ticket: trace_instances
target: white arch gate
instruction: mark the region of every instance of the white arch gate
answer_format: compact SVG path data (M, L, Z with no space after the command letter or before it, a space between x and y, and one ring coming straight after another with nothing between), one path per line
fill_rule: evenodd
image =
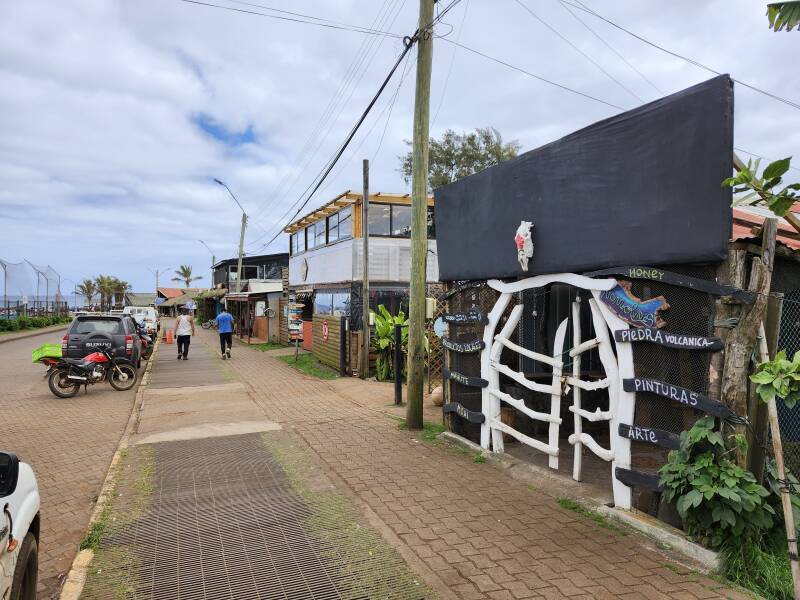
M559 431L561 423L561 399L570 387L574 388L573 403L568 409L574 414L575 432L567 439L574 447L573 477L580 481L582 465L582 446L586 447L602 459L610 462L614 504L620 508L631 509L631 489L616 478L615 467L630 469L630 439L619 435L619 423L633 425L635 393L624 391L621 380L634 377L631 344L615 344L616 356L612 347L609 331L628 329L629 325L610 311L600 299L600 293L613 289L617 284L616 279L594 279L570 273L537 276L509 283L491 279L486 283L501 294L489 314L483 337L484 347L481 352L481 377L489 383L482 391L482 411L484 418L481 428L481 446L485 449L503 453L503 432L548 455L549 468L558 469L559 447ZM591 292L593 297L589 302L596 338L583 341L581 337L578 300L573 305L573 346L568 354L574 359L572 375L563 374L563 346L567 328L567 318L557 328L552 355L539 354L508 340L522 316L523 304L515 306L501 331L495 331L514 294L528 289L542 287L553 283L563 283ZM499 361L504 347L532 359L552 367L552 379L550 385L534 382ZM532 419L549 423L548 442L539 441L517 431L500 420L500 409L503 402ZM533 411L523 401L501 391L499 384L500 373L529 389L550 395L551 404L549 413ZM604 379L592 382L580 379L580 355L596 346L606 374ZM581 391L608 388L610 410L589 412L581 407ZM610 448L603 448L581 428L584 420L609 422Z

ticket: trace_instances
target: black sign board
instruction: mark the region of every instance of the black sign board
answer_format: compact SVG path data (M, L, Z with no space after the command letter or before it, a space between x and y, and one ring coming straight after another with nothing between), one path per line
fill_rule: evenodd
M469 281L458 285L444 294L442 297L443 300L446 300L458 293L471 289L476 289L484 285L484 281Z
M451 371L445 368L442 371L443 377L470 387L474 387L483 388L488 386L488 381L479 377L475 377L467 376L457 372Z
M730 296L743 303L751 304L755 301L756 293L731 286L659 269L651 267L639 266L628 266L626 267L617 267L590 272L585 274L590 277L600 277L612 275L636 279L645 279L693 289L702 292L717 296Z
M723 419L727 419L735 414L728 407L719 401L693 391L657 380L642 378L623 379L623 389L628 392L651 393L685 405L689 407Z
M481 351L485 347L485 343L481 340L474 340L467 342L456 342L442 336L441 342L444 347L452 351L460 353L472 353Z
M663 487L660 483L660 477L656 474L643 473L638 471L617 467L615 470L615 475L618 480L629 487L643 488L655 491L663 491Z
M722 349L722 341L717 337L708 337L686 334L668 332L653 328L638 328L640 329L618 330L614 332L616 342L649 342L670 348L712 351L718 351Z
M619 424L618 429L619 435L634 441L644 442L672 450L677 450L680 446L680 439L678 435L667 431L624 424Z
M447 313L442 315L443 320L446 322L455 324L474 323L478 323L484 325L488 325L488 319L482 312L470 310L465 313Z
M484 422L485 418L485 414L478 412L469 410L459 403L455 402L451 402L443 405L442 409L445 414L450 413L454 413L472 423L480 424Z

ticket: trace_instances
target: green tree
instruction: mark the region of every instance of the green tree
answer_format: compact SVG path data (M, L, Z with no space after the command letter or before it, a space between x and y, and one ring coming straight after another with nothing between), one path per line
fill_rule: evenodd
M100 304L101 310L107 310L110 308L115 288L115 278L107 275L98 275L95 279L95 285L100 296Z
M192 276L192 267L188 265L180 265L178 269L175 271L176 277L172 277L172 281L180 282L184 282L186 288L189 288L192 282L197 280L202 279L202 276Z
M767 15L770 28L777 32L782 30L791 31L796 26L800 25L800 1L794 0L795 1L775 2L767 5ZM800 32L800 27L797 28Z
M438 139L430 139L429 168L429 188L433 189L448 184L496 164L517 156L521 145L515 140L504 144L501 134L494 127L478 128L473 132L457 133L449 129ZM400 170L406 183L410 183L412 170L412 154L410 150L406 155L400 157ZM406 145L411 146L411 141L405 140Z
M124 304L124 294L132 290L131 286L128 282L120 280L115 277L113 279L114 289L113 293L114 301L114 306L120 306Z
M94 281L90 279L84 279L76 288L77 292L83 296L84 296L86 305L91 305L93 297L97 294L98 290L96 285Z

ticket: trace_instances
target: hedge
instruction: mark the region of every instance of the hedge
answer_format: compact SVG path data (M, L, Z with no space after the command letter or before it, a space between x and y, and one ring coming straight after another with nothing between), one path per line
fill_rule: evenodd
M72 321L72 317L68 316L44 316L40 317L21 317L14 319L0 319L0 332L28 330L41 328L61 324L65 324Z

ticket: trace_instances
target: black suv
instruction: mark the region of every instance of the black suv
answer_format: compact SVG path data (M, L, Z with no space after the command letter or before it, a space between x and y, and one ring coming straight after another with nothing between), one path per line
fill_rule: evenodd
M82 358L94 352L101 347L113 347L115 358L128 358L137 368L141 366L142 343L137 333L135 321L128 315L84 315L75 318L62 340L62 356L66 358Z

